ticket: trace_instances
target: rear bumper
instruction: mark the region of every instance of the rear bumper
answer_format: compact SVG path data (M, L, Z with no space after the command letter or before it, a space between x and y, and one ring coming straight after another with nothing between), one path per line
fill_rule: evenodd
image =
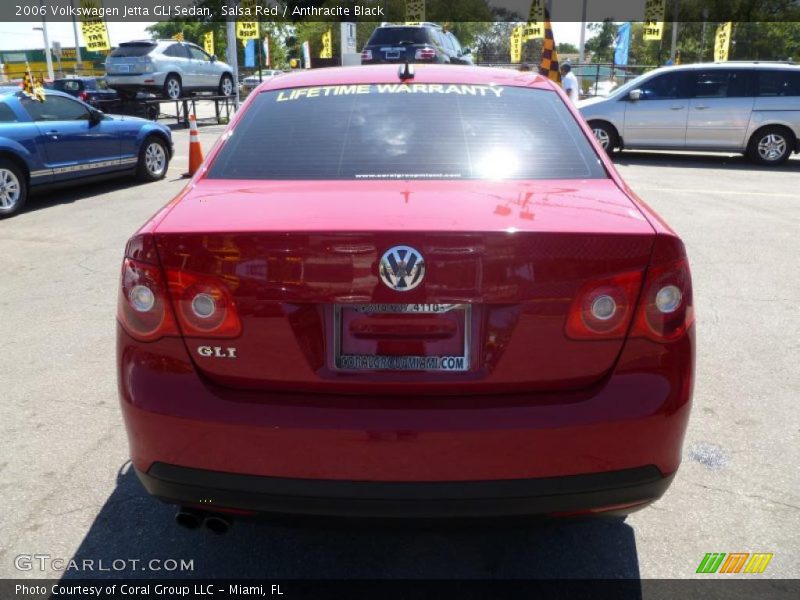
M116 90L131 91L150 89L162 88L166 77L166 72L155 72L157 73L137 74L123 74L107 75L106 79L108 86Z
M264 513L301 514L353 517L452 517L501 516L562 513L591 513L620 507L635 508L660 498L671 482L672 476L665 477L653 466L618 471L551 478L523 480L452 482L377 482L293 479L252 476L201 470L155 463L146 474L136 471L148 493L171 503L224 507Z
M682 339L665 346L642 340L629 340L613 373L592 389L575 392L421 397L286 393L237 390L214 385L198 374L189 359L182 340L165 338L152 344L133 341L120 327L118 331L118 385L133 463L149 492L172 503L194 503L210 498L213 505L261 511L346 513L479 514L543 513L597 509L614 505L644 503L660 497L678 468L691 401L694 365L694 327Z

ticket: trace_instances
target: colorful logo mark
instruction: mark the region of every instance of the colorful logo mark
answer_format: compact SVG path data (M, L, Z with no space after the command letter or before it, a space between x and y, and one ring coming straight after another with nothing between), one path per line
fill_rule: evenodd
M734 574L743 573L758 574L763 573L773 557L773 553L706 553L696 571L698 573L710 574L715 573Z

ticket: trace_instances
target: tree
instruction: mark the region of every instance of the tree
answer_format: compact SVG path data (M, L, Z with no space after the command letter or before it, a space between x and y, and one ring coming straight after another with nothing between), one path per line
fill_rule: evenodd
M579 48L573 44L564 42L557 44L557 51L559 55L566 54L579 54Z
M585 44L585 50L592 53L592 62L609 63L613 62L613 58L614 50L613 46L617 33L617 25L608 18L601 23L590 23L588 27L594 34Z

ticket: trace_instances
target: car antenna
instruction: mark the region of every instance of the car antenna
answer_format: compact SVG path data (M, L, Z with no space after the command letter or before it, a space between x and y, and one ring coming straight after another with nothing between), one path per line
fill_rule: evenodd
M407 58L405 64L400 66L398 69L398 76L401 81L403 81L414 78L415 74L413 66L409 64L408 60Z

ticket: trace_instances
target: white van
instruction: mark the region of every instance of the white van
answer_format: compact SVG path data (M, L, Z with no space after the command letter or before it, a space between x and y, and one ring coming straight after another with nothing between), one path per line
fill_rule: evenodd
M794 152L800 152L800 66L789 63L738 62L685 65L661 68L647 73L614 90L608 97L579 101L578 108L592 129L598 142L610 153L617 149L643 149L741 152L757 163L771 165L781 164Z

